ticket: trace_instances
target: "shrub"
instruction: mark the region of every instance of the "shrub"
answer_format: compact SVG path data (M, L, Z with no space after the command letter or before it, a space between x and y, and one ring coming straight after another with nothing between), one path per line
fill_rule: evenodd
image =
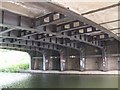
M0 72L17 72L21 70L26 70L30 67L29 66L28 64L17 64L19 65L14 65L6 68L2 68L1 67Z

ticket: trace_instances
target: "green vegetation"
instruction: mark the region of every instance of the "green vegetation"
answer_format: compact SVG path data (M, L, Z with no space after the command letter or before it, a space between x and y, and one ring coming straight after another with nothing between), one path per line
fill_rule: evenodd
M30 57L28 53L19 51L8 50L4 49L0 49L0 72L17 72L21 70L25 70L29 68L29 65Z
M17 64L19 65L15 65L5 68L0 68L0 72L17 72L21 70L25 70L29 68L29 65L27 64Z

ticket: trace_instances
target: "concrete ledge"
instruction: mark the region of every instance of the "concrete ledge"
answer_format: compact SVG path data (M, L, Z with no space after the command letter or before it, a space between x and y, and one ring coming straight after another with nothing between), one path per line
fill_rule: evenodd
M84 72L78 71L60 71L50 70L46 71L38 70L26 70L24 71L20 71L20 73L41 73L54 74L73 74L86 75L107 75L105 74L114 75L118 75L119 74L118 71L109 71L105 72L99 71L82 71Z

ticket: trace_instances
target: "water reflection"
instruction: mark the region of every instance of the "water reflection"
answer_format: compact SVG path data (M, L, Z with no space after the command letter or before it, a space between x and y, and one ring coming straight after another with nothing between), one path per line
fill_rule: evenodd
M9 85L5 85L8 87L13 88L117 88L118 86L118 76L116 75L68 75L52 74L29 74L31 75L25 74L16 74L16 76L22 77L20 79L15 82ZM6 74L5 73L5 77L3 74L3 77L11 78L15 79L14 76L14 75L10 76ZM2 83L4 81L3 79Z
M0 73L0 88L5 87L7 87L7 84L9 86L11 84L16 84L16 82L18 82L24 80L28 78L30 78L30 76L32 75L28 74L14 73Z

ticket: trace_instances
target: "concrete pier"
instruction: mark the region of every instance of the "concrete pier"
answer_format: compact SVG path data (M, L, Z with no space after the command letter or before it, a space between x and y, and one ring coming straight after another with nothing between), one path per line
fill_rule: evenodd
M66 71L72 70L81 72L88 71L103 71L105 72L111 70L118 70L118 65L119 57L115 55L110 56L108 53L107 55L103 50L101 55L99 55L92 55L92 53L94 54L93 51L94 50L84 52L86 51L84 49L82 52L82 50L78 52L78 51L70 49L68 50L63 50L59 52L51 51L45 51L45 53L40 53L31 58L31 62L30 67L31 70L41 70L46 71L46 70L50 71L48 70ZM87 55L85 54L89 54L90 53L91 55Z

